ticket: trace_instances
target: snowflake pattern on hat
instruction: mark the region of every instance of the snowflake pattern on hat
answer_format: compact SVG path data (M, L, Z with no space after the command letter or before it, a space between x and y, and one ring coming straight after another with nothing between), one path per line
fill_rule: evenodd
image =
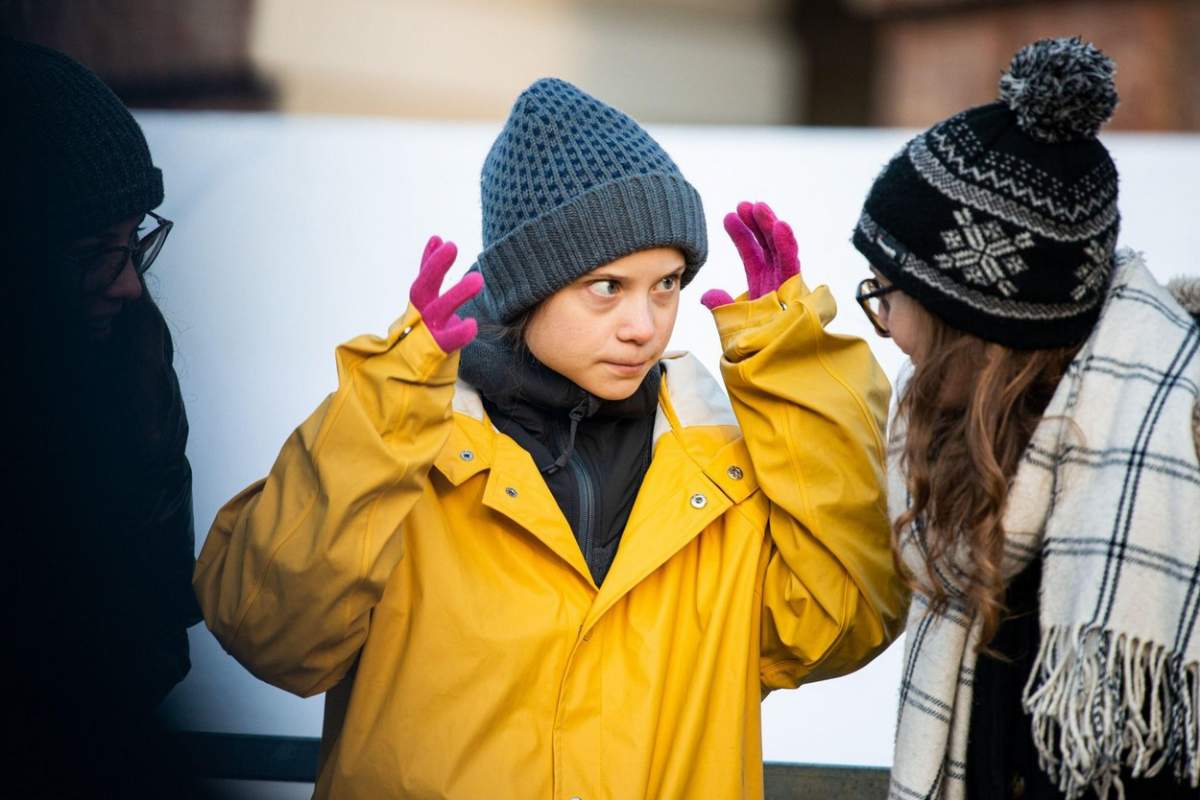
M1023 231L1012 237L1006 235L998 221L993 220L977 223L970 209L961 208L953 213L959 228L940 232L948 252L934 255L935 264L943 270L959 269L965 279L977 285L994 286L1008 298L1017 293L1017 288L1009 278L1029 269L1018 252L1033 247L1034 241L1028 232Z
M1089 296L1098 294L1105 284L1111 270L1112 256L1115 246L1115 235L1111 234L1103 240L1097 239L1089 240L1083 249L1088 258L1074 271L1074 277L1080 282L1071 290L1071 297L1077 301Z

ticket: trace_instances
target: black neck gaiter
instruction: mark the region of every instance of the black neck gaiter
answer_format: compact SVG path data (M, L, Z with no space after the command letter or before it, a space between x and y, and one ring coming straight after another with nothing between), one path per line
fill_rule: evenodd
M501 337L489 335L486 329L462 352L459 376L478 390L494 425L528 451L573 531L596 584L600 586L609 569L650 460L653 430L662 368L656 365L631 396L619 401L602 401L537 360L525 347L516 347Z

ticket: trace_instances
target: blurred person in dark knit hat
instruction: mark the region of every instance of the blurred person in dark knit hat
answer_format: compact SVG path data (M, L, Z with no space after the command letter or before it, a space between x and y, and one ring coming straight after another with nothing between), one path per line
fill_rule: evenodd
M19 737L8 748L8 787L19 787L18 796L179 796L182 792L174 760L156 735L155 709L189 669L187 628L200 618L189 580L194 562L191 473L185 453L188 425L173 362L172 337L143 280L173 224L152 211L163 201L163 183L140 128L121 101L90 71L57 51L0 38L0 85L5 133L2 296L6 352L5 449L0 484L3 488L3 583L10 728Z

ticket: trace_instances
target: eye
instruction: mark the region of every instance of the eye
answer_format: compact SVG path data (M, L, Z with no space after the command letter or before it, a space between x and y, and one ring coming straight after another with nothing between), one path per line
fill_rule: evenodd
M615 296L619 290L620 284L614 280L601 280L588 283L588 290L599 296L607 298Z
M658 288L663 291L673 291L678 287L679 281L679 276L675 275L664 277L658 284Z
M77 263L81 271L81 282L80 286L84 294L92 294L103 291L112 283L123 268L128 258L127 252L122 249L106 249L96 253L86 260Z

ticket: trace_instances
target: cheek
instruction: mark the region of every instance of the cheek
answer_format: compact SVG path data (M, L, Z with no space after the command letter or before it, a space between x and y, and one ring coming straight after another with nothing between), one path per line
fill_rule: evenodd
M667 304L662 316L664 322L662 332L665 337L669 337L673 331L679 308L679 295L677 292L673 297L671 301Z
M554 313L537 317L531 322L526 331L525 341L533 355L545 365L569 377L571 372L583 363L587 354L598 352L597 330L585 314L578 310L574 312Z
M902 352L910 358L914 356L914 349L911 342L908 337L906 331L897 329L894 325L890 329L892 334L891 337L893 341Z
M895 342L901 350L911 357L915 357L918 344L918 338L915 314L902 303L893 307L887 319L887 324Z
M82 303L83 313L87 316L103 316L111 314L120 308L119 301L115 302L103 296L97 296L91 295L84 298Z
M655 327L654 346L660 353L665 349L672 335L677 317L679 305L679 295L676 293L671 300L656 306L653 314Z

